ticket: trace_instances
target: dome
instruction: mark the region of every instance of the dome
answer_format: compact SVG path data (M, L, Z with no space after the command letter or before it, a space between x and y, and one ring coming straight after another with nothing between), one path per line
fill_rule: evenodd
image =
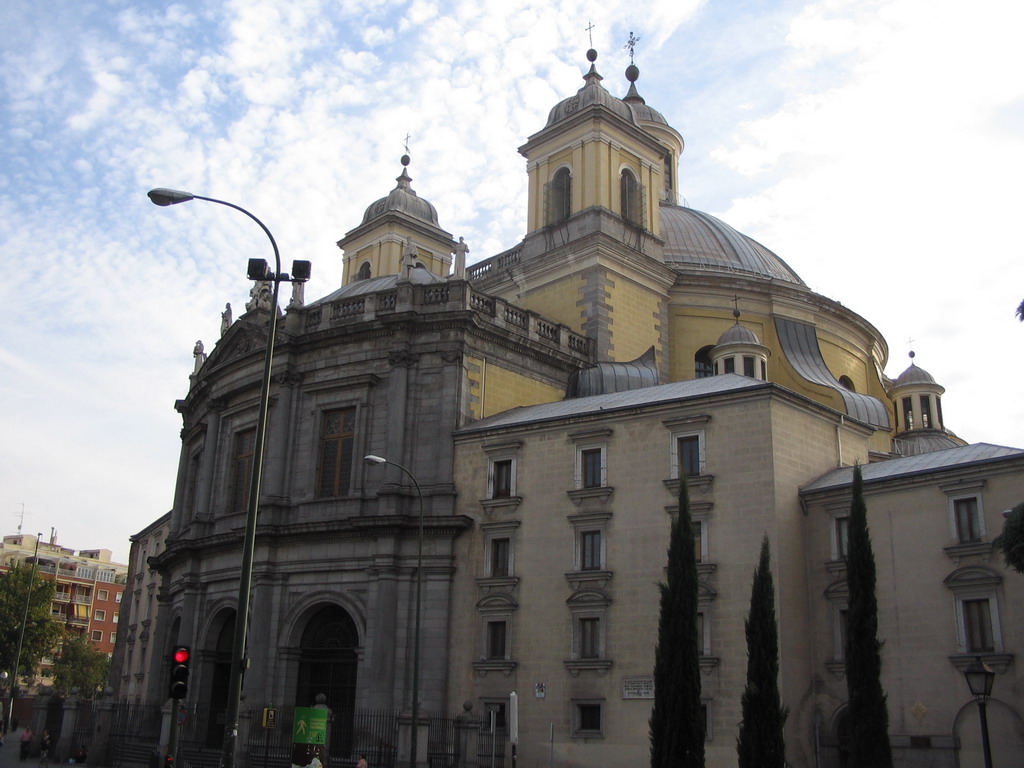
M897 378L894 384L895 387L901 387L907 385L915 385L924 384L935 385L937 383L932 375L912 362L910 366Z
M640 74L639 69L632 64L626 69L626 76L630 83L629 89L623 101L629 105L637 122L659 123L667 126L668 122L660 112L647 105L645 101L638 91L635 84Z
M718 271L747 273L762 278L779 280L804 286L803 280L779 257L759 243L737 231L725 223L706 213L666 203L660 205L661 235L664 240L664 259L667 265Z
M439 226L437 212L434 206L423 198L418 197L417 193L411 189L410 183L412 179L407 175L407 171L404 167L402 173L396 180L399 184L389 195L374 202L366 210L362 221L362 225L389 212L398 212L413 218L427 222L435 226Z
M596 72L596 67L592 64L590 71L583 77L587 84L578 91L576 95L563 100L550 110L546 125L546 128L581 111L594 106L601 106L606 108L631 124L635 124L633 113L628 105L607 91L600 83L603 78Z
M720 347L727 345L755 345L760 346L760 341L754 332L747 328L740 325L738 322L732 326L721 335L716 346Z

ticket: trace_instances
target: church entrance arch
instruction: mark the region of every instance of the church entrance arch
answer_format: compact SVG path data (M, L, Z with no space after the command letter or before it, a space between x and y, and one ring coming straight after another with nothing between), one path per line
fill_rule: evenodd
M206 666L204 678L210 681L210 687L206 689L210 709L207 720L206 747L220 748L224 741L226 716L232 659L235 619L235 611L229 610L218 617L219 629L215 629L209 634L216 639L203 659Z
M324 695L326 704L333 712L334 723L331 734L330 754L335 757L350 757L352 748L352 731L356 693L358 633L355 623L347 611L338 605L325 605L313 611L301 636L297 687L295 702L296 706L313 706L319 693Z

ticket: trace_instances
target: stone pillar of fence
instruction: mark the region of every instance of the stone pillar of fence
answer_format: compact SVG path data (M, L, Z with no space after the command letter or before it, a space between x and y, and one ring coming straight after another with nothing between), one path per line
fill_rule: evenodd
M416 737L416 768L425 768L428 764L428 746L429 722L422 712L418 714L414 737L413 720L411 712L403 711L398 717L398 735L399 739L397 761L399 765L409 765L411 754L412 738Z
M55 746L51 758L55 758L55 762L66 763L74 754L78 746L74 741L79 714L79 697L77 688L72 688L70 696L63 702L63 715L60 735L51 733L51 739ZM42 726L37 733L42 734Z
M102 699L93 700L92 704L94 715L94 726L89 756L90 764L101 766L109 765L110 734L117 705L113 696L114 690L111 686L106 686Z
M176 709L174 700L168 698L160 708L161 716L161 724L158 748L159 755L166 755L169 746L172 712Z
M482 722L472 714L473 703L467 700L463 705L463 711L456 719L456 736L458 748L458 768L478 768L478 737Z

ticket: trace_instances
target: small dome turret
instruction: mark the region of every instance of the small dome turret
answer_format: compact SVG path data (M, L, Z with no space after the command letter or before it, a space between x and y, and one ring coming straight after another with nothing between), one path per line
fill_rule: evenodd
M405 154L401 159L403 169L400 176L396 178L397 185L389 195L376 201L366 208L362 221L365 225L372 220L382 216L389 212L398 212L426 222L435 226L439 226L437 211L433 205L424 199L419 197L411 187L412 178L408 175L409 155Z
M737 306L733 312L735 324L722 333L716 345L711 351L711 357L714 374L735 373L762 380L767 380L767 362L770 352L753 331L741 325L739 319L741 314Z
M912 350L909 354L912 363L894 381L889 393L896 415L897 428L894 440L894 449L897 454L906 456L922 454L966 444L944 427L941 403L941 397L945 390L936 381L932 375L914 363L915 354Z

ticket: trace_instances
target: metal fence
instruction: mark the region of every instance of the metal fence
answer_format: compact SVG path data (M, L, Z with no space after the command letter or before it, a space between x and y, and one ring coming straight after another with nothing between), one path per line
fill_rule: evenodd
M141 705L124 702L119 704L114 715L110 732L108 758L112 768L133 768L150 765L152 755L158 750L162 719L161 707L157 705Z

